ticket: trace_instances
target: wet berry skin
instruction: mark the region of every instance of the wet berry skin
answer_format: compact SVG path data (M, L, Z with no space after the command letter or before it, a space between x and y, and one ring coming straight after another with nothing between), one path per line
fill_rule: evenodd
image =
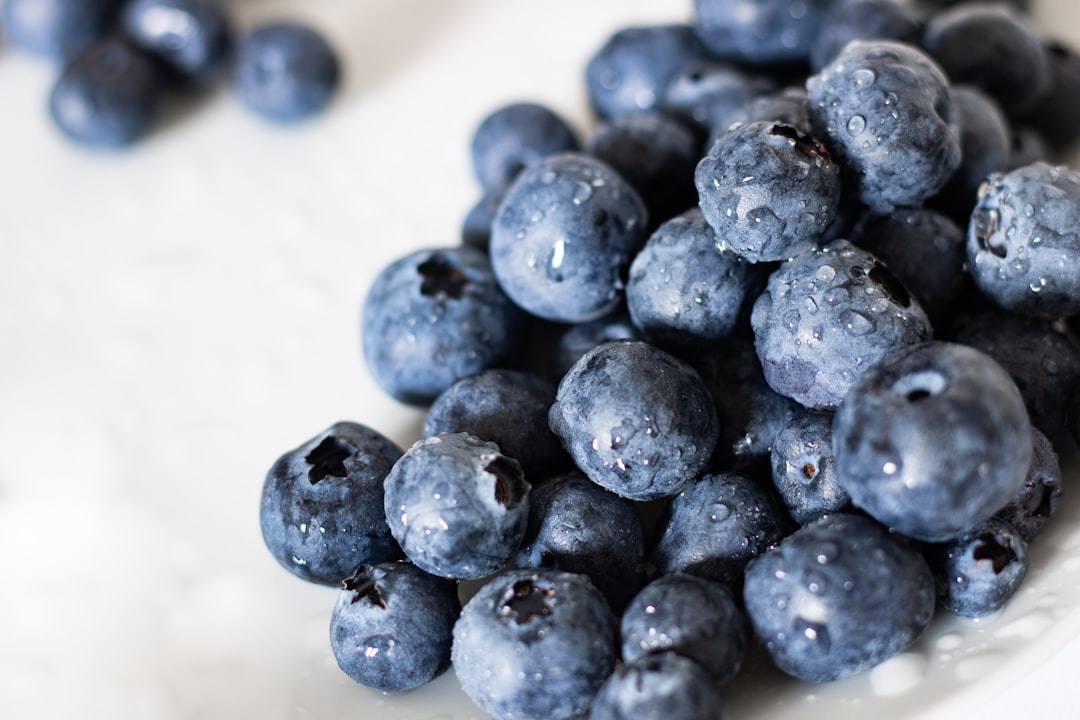
M378 432L359 423L339 422L277 459L265 477L260 504L260 526L265 543L273 556L284 568L303 580L335 586L362 564L375 564L401 558L401 551L391 535L383 508L383 483L392 466L402 456L402 449Z
M499 107L486 115L473 132L470 147L471 158L474 175L485 193L494 193L502 190L527 166L548 155L579 150L579 144L573 130L562 117L546 106L532 102L519 102Z
M925 554L936 578L941 605L955 614L965 617L981 617L1001 609L1018 588L1026 575L1029 565L1027 545L1013 526L1001 519L991 518L948 542L929 547Z
M456 583L425 573L407 561L361 566L345 580L332 611L330 622L330 644L339 667L356 682L384 692L400 692L416 688L438 677L450 667L452 631L461 609Z
M318 114L328 105L340 82L341 68L336 52L319 32L306 25L290 22L277 22L257 26L243 33L237 40L232 72L233 91L246 106L258 115L277 122L295 122Z
M836 161L854 174L859 200L881 215L897 207L916 207L940 190L961 162L961 150L947 78L937 64L917 47L893 41L855 41L850 42L833 61L806 80L813 127Z
M563 153L543 158L524 169L506 191L493 222L489 248L492 267L501 287L516 304L530 314L555 322L575 323L596 319L616 309L622 300L626 270L634 254L644 243L647 214L643 201L631 185L607 164L581 153Z
M1001 308L1021 314L1052 319L1080 313L1080 274L1074 271L1080 260L1080 173L1066 167L1039 162L1005 173L993 173L981 189L969 223L966 246L970 272L979 289Z
M684 572L724 583L737 591L741 587L744 570L749 561L781 541L790 529L784 512L762 485L743 475L735 473L710 473L697 478L688 488L672 499L660 520L658 538L650 557L660 574Z
M721 718L723 705L719 689L712 678L696 662L672 652L664 652L639 658L632 662L619 666L600 689L590 711L589 720L714 720Z
M520 569L504 572L485 584L465 606L454 628L452 660L464 692L490 717L535 718L567 720L585 715L598 689L614 669L618 655L616 623L603 597L584 575L544 569Z
M578 472L571 472L548 479L533 487L530 496L529 520L525 535L513 559L518 568L538 567L555 569L587 575L615 612L620 612L644 583L645 536L634 503L600 487Z
M563 378L548 417L551 428L559 437L577 465L592 481L624 497L636 500L648 500L675 495L690 483L707 464L718 436L717 414L702 379L689 365L660 349L641 341L616 341L603 344L586 353Z
M894 349L929 340L932 326L920 305L877 257L843 239L809 251L781 264L770 277L765 290L756 301L751 316L756 348L766 381L777 392L794 399L807 408L824 410L835 409L862 372Z
M425 406L457 381L481 371L509 363L524 326L524 314L512 304L498 286L486 254L471 247L425 249L409 253L384 268L372 283L363 305L361 317L361 338L364 361L375 380L386 392L405 403Z
M53 122L66 136L80 144L100 148L123 148L131 145L149 132L156 115L162 88L162 78L153 61L142 51L122 39L111 37L99 40L84 47L67 62L52 89L49 98L49 109Z
M729 249L752 262L784 260L814 246L834 219L839 203L841 187L839 170L822 144L815 139L801 133L796 127L773 122L755 122L734 127L722 135L697 165L695 175L700 207L706 220L716 233L720 247Z
M741 667L745 650L744 618L729 587L723 583L684 573L674 573L656 578L638 593L623 613L620 621L621 653L624 663L634 663L647 656L670 652L689 658L706 670L712 682L719 688L726 687Z
M1029 471L1032 455L1031 425L1019 391L1007 372L988 355L965 345L936 341L897 350L862 374L836 412L833 430L834 455L839 478L854 504L888 527L911 538L931 542L947 541L993 515L1016 495Z
M449 433L421 440L411 446L389 472L384 482L384 509L391 532L409 559L426 572L451 579L477 579L494 574L505 565L521 542L528 518L530 484L525 481L519 463L501 453L498 446L466 433Z
M743 599L752 630L779 669L796 677L816 683L837 680L878 665L909 647L929 625L936 604L933 574L922 556L871 519L860 515L837 513L808 524L786 538L777 548L753 560L747 568Z
M133 42L160 59L181 78L198 85L206 85L216 78L224 68L233 39L228 16L222 3L217 0L130 0L124 6L121 20L125 33Z
M117 0L5 0L0 9L4 40L13 47L28 52L55 59L66 59L105 33L121 2Z

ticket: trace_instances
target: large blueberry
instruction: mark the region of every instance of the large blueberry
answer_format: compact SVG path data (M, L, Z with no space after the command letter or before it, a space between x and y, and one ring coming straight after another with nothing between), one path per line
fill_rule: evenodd
M994 173L982 187L968 226L967 250L970 272L980 290L1000 307L1023 314L1051 318L1062 317L1080 312L1080 274L1074 270L1080 261L1080 173L1069 168L1039 162L1005 173Z
M361 336L364 359L376 382L396 399L413 404L427 404L460 379L508 362L522 334L524 314L503 294L494 277L487 256L473 247L417 250L394 261L380 272L369 290L362 309Z
M702 379L689 365L660 349L641 341L618 341L600 345L584 355L563 378L548 417L552 430L558 435L580 469L594 482L620 495L639 501L674 495L691 483L708 462L718 435L717 415Z
M633 502L604 489L576 471L548 479L531 490L528 526L520 547L514 557L516 567L544 567L585 574L604 595L612 609L619 612L644 583L644 563L645 543L644 532Z
M400 557L400 550L390 533L383 507L383 483L392 466L402 456L402 450L394 443L376 431L357 423L339 422L278 459L265 477L260 508L260 524L264 540L273 557L285 568L302 579L332 585L339 583L360 565L380 563Z
M632 186L606 163L580 153L564 153L546 157L523 170L508 189L494 219L489 248L494 273L507 296L529 313L552 321L574 323L598 318L614 310L623 298L626 271L633 256L644 242L647 213L642 200Z
M895 531L920 540L935 542L951 539L994 514L1018 493L1028 472L1032 456L1031 427L1023 401L1010 375L988 355L967 346L937 341L899 349L874 365L859 377L835 414L833 433L834 456L839 479L855 505Z
M495 718L542 718L546 720L569 720L586 714L597 691L613 670L617 657L617 632L614 619L603 597L584 575L544 569L518 569L495 576L465 605L453 633L452 661L464 692L489 716Z
M337 53L320 32L309 26L293 22L275 22L252 27L238 38L232 70L234 91L244 105L260 116L279 122L292 122L307 118L320 112L328 105L340 82L341 68Z
M745 635L743 615L729 587L722 583L683 573L675 573L658 577L646 586L627 607L620 620L621 649L623 662L632 663L648 655L672 652L695 661L708 672L713 683L720 687L727 685L741 667L745 650Z
M917 206L942 188L961 161L961 149L946 76L930 57L914 46L887 40L865 41L851 41L835 59L806 81L813 125L837 162L855 174L859 199L877 213L887 213L895 207Z
M524 534L528 517L530 484L525 481L519 464L499 451L498 446L466 433L449 433L421 440L408 449L387 475L384 484L384 507L391 532L409 558L420 568L438 576L459 579L476 579L493 574L504 566L518 546Z
M339 667L356 682L385 692L410 690L438 677L450 667L452 631L461 609L456 583L424 572L410 563L400 562L361 566L345 580L330 616L330 644Z
M123 8L122 23L127 36L135 43L160 59L183 79L198 84L205 84L215 79L224 68L232 39L230 24L224 4L217 0L129 0Z
M792 676L815 682L837 680L877 665L908 648L929 625L935 606L934 576L920 554L867 517L842 513L830 515L809 524L787 537L778 547L749 563L743 595L747 615L755 635L778 667Z
M780 265L771 275L765 291L757 298L751 317L756 346L766 380L774 390L814 409L833 409L843 398L860 373L893 349L930 339L930 322L918 303L881 261L871 254L841 239L819 249L808 251Z
M105 148L119 148L129 146L149 132L155 117L161 94L162 78L152 59L142 51L123 39L107 37L88 44L70 58L62 70L49 95L49 109L53 122L69 138L83 145Z
M700 477L688 488L673 498L661 518L657 542L651 554L651 559L661 574L685 572L725 583L736 589L741 587L744 569L749 561L781 541L789 529L786 516L762 485L744 475L733 473L710 473Z
M839 205L841 187L839 170L822 144L814 138L803 134L797 127L774 122L754 122L734 127L722 135L697 165L695 175L700 207L706 220L715 229L718 247L732 250L752 262L784 260L814 246L834 219Z
M738 323L746 321L746 311L764 283L766 268L753 264L731 251L717 252L719 239L696 207L660 225L632 262L626 290L628 310L633 321L647 340L660 346L675 349L694 347L712 348L732 334Z

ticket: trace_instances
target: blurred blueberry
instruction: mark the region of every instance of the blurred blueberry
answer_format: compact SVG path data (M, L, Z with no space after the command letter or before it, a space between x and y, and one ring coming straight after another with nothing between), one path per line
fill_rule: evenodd
M59 60L68 58L91 42L100 38L107 32L122 0L5 0L0 5L0 11L4 40L13 47L23 51Z
M232 79L234 91L244 105L260 116L279 122L293 122L308 118L323 111L330 101L340 83L341 69L337 54L320 32L306 25L293 22L276 22L257 26L243 33L237 40Z
M123 8L122 23L125 33L134 43L161 60L181 78L198 85L205 85L216 79L225 66L232 41L232 33L226 8L220 0L128 0Z
M549 155L579 150L579 144L572 129L565 120L548 107L534 102L518 102L501 106L486 115L473 132L470 148L473 172L484 192L490 194L500 192L526 167Z
M671 651L642 657L632 662L619 666L599 690L588 717L589 720L718 720L722 717L722 702L720 692L712 678L696 663Z

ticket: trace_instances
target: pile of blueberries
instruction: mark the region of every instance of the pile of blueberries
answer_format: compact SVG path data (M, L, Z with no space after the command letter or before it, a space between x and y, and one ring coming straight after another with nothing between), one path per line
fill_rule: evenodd
M1056 162L1080 140L1080 55L1032 31L1022 2L905 3L894 0L694 0L691 22L619 28L593 53L583 74L597 122L586 143L553 110L527 101L496 108L475 128L471 149L481 197L463 222L461 245L411 252L382 270L365 298L361 320L362 354L377 383L401 402L427 407L422 439L405 451L366 425L341 421L280 458L265 477L260 527L279 564L305 580L342 587L330 620L330 643L341 669L360 683L388 692L412 689L454 667L464 690L487 715L499 718L715 718L752 642L786 674L821 683L875 667L913 644L938 610L975 618L1000 610L1025 577L1028 547L1057 509L1063 488L1057 448L1080 439L1080 174Z
M190 102L213 87L228 74L235 94L246 107L259 116L277 122L294 122L317 114L328 104L339 82L341 69L336 52L315 28L292 21L270 22L237 33L222 0L1 0L2 39L11 47L56 61L62 66L49 94L49 114L60 132L77 143L96 148L127 148L150 132L161 117L163 101L171 97Z

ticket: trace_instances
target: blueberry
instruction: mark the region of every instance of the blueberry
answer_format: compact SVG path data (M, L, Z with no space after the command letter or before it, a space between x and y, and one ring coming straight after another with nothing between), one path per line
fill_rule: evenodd
M437 576L458 579L477 579L494 574L507 563L523 537L528 517L530 484L525 481L519 464L499 451L498 446L465 433L449 433L421 440L408 449L387 475L384 482L384 507L391 532L409 558L421 569Z
M714 126L705 147L710 148L734 125L763 121L792 126L804 135L812 135L807 94L804 87L791 85L747 100L733 110L718 124Z
M1048 436L1055 438L1064 430L1068 401L1080 387L1080 347L1073 338L1046 321L991 309L957 318L952 339L986 353L1000 363L1016 383L1033 424Z
M330 643L339 667L356 682L386 692L399 692L419 687L444 673L450 666L453 627L461 611L456 583L426 573L406 562L361 566L345 580L332 611L330 622Z
M594 482L620 495L639 501L675 495L694 479L708 461L718 436L717 415L702 379L690 366L660 349L640 341L618 341L600 345L584 355L562 379L548 418L552 429L558 435L580 469Z
M383 483L392 466L402 456L402 450L394 443L373 429L357 423L339 422L279 458L266 475L262 491L260 521L263 538L272 555L283 567L304 580L335 586L362 564L377 564L398 558L402 554L391 534L383 508Z
M981 617L1001 609L1019 587L1026 574L1029 564L1026 544L1014 527L1002 520L993 517L948 542L930 547L925 554L936 578L939 598L943 607L956 614L965 617Z
M755 122L734 127L722 135L697 165L695 175L700 207L706 220L716 233L719 248L731 250L752 262L784 260L814 246L833 220L838 208L841 187L839 170L822 144L813 137L802 134L797 127L773 122Z
M855 175L859 199L881 215L897 207L918 206L941 189L960 163L961 153L948 82L940 67L925 53L911 45L887 40L865 41L850 42L832 62L806 80L813 126L836 160Z
M592 706L588 720L719 720L722 716L722 702L719 690L706 672L693 661L674 653L662 653L643 657L616 669L600 689Z
M924 12L902 0L837 0L825 11L820 29L812 41L809 56L811 69L816 72L820 70L837 56L847 43L853 40L893 40L917 45L921 34Z
M892 350L930 339L930 323L921 307L883 263L869 253L843 240L804 253L782 264L772 274L765 289L754 305L750 321L755 333L755 346L767 381L774 390L814 409L834 409L863 371Z
M798 13L789 0L694 0L694 24L709 52L720 58L761 65L775 65L805 63L828 8L833 4L834 0L806 0L798 4Z
M996 518L1003 520L1016 529L1021 539L1026 543L1030 542L1056 513L1059 507L1063 490L1063 476L1058 456L1049 438L1037 429L1033 429L1033 451L1032 462L1022 487L1012 500L995 514Z
M649 342L675 350L690 347L711 348L731 335L741 321L745 321L750 304L764 284L765 268L751 263L732 252L716 252L720 240L696 207L662 224L652 235L631 264L626 291L628 309L633 322Z
M656 578L636 595L623 613L620 622L621 651L624 662L635 663L647 656L671 652L694 661L707 671L713 684L720 689L729 683L742 666L746 642L743 616L730 589L722 583L684 573L674 573Z
M1064 151L1073 148L1080 139L1080 53L1060 41L1046 40L1042 42L1046 60L1049 78L1045 90L1019 118L1020 122L1037 129L1042 138L1055 150Z
M84 47L67 61L49 95L49 110L54 123L67 137L83 145L101 148L122 148L131 145L149 132L155 118L162 87L161 77L153 61L141 51L122 39L109 36Z
M5 0L0 6L4 39L13 47L35 54L55 59L68 58L87 45L105 35L120 4L120 0Z
M833 431L834 456L840 482L858 507L897 532L919 540L939 542L951 539L994 514L1015 496L1023 484L1033 457L1031 428L1021 395L1007 372L988 355L965 345L936 341L896 350L861 374L836 412Z
M977 85L994 99L1007 114L1013 115L1024 112L1039 98L1049 83L1049 71L1039 36L1024 17L1006 4L987 2L969 2L935 13L928 19L922 38L922 46L935 58L953 83Z
M832 433L833 413L805 410L794 417L778 434L772 447L772 480L784 504L793 520L802 525L829 513L850 510L850 498L838 478L832 450Z
M642 198L652 227L696 205L697 197L693 182L693 172L700 156L699 142L695 135L678 121L657 112L625 114L599 123L589 140L585 151L609 165L632 185Z
M529 313L551 321L571 323L596 319L614 310L622 300L626 270L633 255L645 241L646 208L634 188L606 163L581 153L565 153L544 158L524 169L507 191L494 219L489 249L493 269L501 287L514 302Z
M617 657L616 624L604 599L584 575L544 569L519 569L500 574L482 587L464 607L453 633L452 661L464 692L491 718L543 718L547 720L569 720L586 714L596 693L613 670Z
M548 479L531 490L528 528L514 559L516 567L544 567L587 575L615 612L620 612L644 583L645 534L633 502L602 488L577 471Z
M650 112L658 109L668 86L676 74L685 64L706 59L705 50L693 29L685 24L665 24L623 27L610 35L589 59L585 69L586 88L591 105L600 119L613 118L629 113Z
M549 429L547 417L556 393L556 384L526 371L499 369L490 369L461 379L438 396L429 408L424 420L422 437L430 437L443 433L467 432L482 439L496 443L503 453L517 460L531 483L537 483L558 472L573 466L558 439Z
M481 197L468 211L462 222L461 233L462 244L487 253L489 245L491 230L495 215L502 198L505 188L501 188L495 191L483 193Z
M224 5L218 0L129 0L123 8L122 23L125 33L133 42L161 60L180 77L196 84L205 85L216 79L224 68L232 41L230 24Z
M651 559L660 574L685 572L721 582L736 590L742 587L743 572L748 562L781 541L789 529L784 513L763 486L743 475L734 473L709 473L699 477L685 490L673 498L661 518L659 538L651 554Z
M598 319L569 326L562 332L556 344L550 375L559 381L583 355L602 343L619 340L642 340L641 333L633 323L624 307Z
M425 249L409 253L382 269L370 288L362 307L361 332L363 355L371 375L385 391L401 401L417 405L428 404L458 380L481 371L510 363L523 331L524 314L501 292L485 253L470 247Z
M257 26L243 33L237 41L232 76L233 89L244 105L258 115L277 122L294 122L316 115L325 109L335 92L340 81L341 69L337 54L320 32L309 26L293 22L276 22Z
M774 89L774 81L766 75L753 73L734 64L711 61L694 61L684 65L668 84L661 105L664 112L679 119L689 126L697 129L702 137L717 127L727 127L733 114L746 103Z
M503 189L527 166L548 155L579 150L579 144L573 130L565 120L548 107L534 102L517 102L494 109L476 127L471 140L471 158L474 175L486 193L494 193Z
M946 325L960 300L973 288L966 270L965 231L947 215L926 207L914 209L899 208L885 215L866 213L859 219L850 235L851 241L879 258L916 299L933 322L935 329Z
M797 530L776 548L749 563L743 595L747 615L754 633L778 668L795 677L815 682L836 680L876 666L908 648L929 625L935 606L934 579L923 557L868 517L840 513L826 516Z
M1048 318L1062 317L1080 312L1080 275L1073 270L1080 261L1080 173L1065 167L1036 163L1005 173L994 173L981 190L968 227L967 250L970 271L978 288L1000 307L1017 313Z

